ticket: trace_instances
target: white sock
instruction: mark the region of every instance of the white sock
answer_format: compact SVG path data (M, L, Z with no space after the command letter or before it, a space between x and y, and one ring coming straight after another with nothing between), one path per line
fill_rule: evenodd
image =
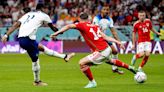
M118 59L118 54L114 55L113 53L112 55L112 59Z
M40 69L39 58L36 62L32 62L32 68L34 77L34 81L38 81L36 82L40 81Z
M118 59L118 54L114 55L113 53L112 55L112 59ZM118 67L114 65L112 65L112 70L114 70L118 69Z
M131 61L131 65L134 65L136 61L136 55L133 55L133 57Z
M96 83L96 81L94 79L90 82L95 83Z
M61 58L63 58L67 55L65 54L61 54L57 52L47 48L47 47L44 46L44 52L46 55L53 56Z

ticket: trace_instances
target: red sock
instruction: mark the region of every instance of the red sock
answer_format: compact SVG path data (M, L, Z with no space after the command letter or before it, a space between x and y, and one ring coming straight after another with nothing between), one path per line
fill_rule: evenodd
M85 66L81 66L81 70L87 77L91 82L93 79L92 73L89 66L87 65L83 65Z
M118 60L112 60L115 65L121 67L128 69L129 65L117 59Z
M143 67L146 63L148 60L149 56L145 56L143 59L141 65L140 63L140 67Z

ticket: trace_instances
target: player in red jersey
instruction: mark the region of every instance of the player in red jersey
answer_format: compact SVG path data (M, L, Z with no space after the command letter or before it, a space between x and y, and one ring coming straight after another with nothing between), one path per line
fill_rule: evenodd
M136 59L144 57L143 58L142 62L139 66L138 71L143 71L142 69L144 65L145 65L148 60L151 50L152 46L150 40L150 31L151 31L157 34L157 35L161 35L160 33L155 31L152 26L152 24L150 20L151 19L146 19L146 15L145 11L141 11L143 10L139 11L138 16L139 20L135 22L133 26L134 28L132 36L132 40L133 44L132 50L134 50L135 46L136 38L136 33L138 33L137 51L137 54L134 55L132 59L131 64L134 66Z
M110 46L108 45L107 41L111 41L116 43L120 45L121 49L122 48L124 47L120 41L118 41L111 37L106 36L103 32L102 33L98 26L94 25L89 22L88 21L88 15L87 13L83 13L81 14L80 15L80 22L78 23L68 25L64 27L60 30L51 35L51 37L54 37L61 33L65 32L66 30L75 28L80 31L81 35L84 37L85 41L90 48L92 52L91 54L81 59L80 59L79 63L81 71L84 73L89 80L88 86L87 84L85 87L86 88L92 88L97 86L97 84L93 77L91 72L90 67L91 66L95 64L100 64L103 62L101 61L106 61L108 65L109 64L114 65L125 68L129 70L135 74L136 74L133 67L128 65L129 64L124 63L117 59L112 59L108 56L110 56L112 51L111 50Z

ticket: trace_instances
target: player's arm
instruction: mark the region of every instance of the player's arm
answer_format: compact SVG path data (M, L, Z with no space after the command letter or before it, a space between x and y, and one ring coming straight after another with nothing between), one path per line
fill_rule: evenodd
M151 19L148 19L150 23L150 28L152 32L160 36L162 35L162 34L158 32L153 28L152 23L150 20Z
M113 38L108 36L102 32L100 30L100 34L103 38L104 39L107 41L109 41L117 43L119 46L120 44L120 48L125 49L123 44L119 41Z
M47 23L47 24L54 32L58 31L58 27L57 29L52 23L52 21L49 15L45 14L43 16L43 21Z
M58 31L58 27L57 29L52 23L48 23L48 25L54 32Z
M156 34L160 36L162 35L162 34L154 30L156 29L152 28L151 31Z
M58 31L53 34L52 33L50 37L54 38L56 36L59 34L60 34L68 30L68 29L72 29L76 28L76 25L74 24L71 24L67 25L62 28Z
M133 25L132 40L132 50L136 49L135 48L136 38L136 34L138 31L138 26L137 25L138 21L136 21Z
M135 48L136 36L136 32L133 32L132 35L132 50L136 49Z
M113 36L116 40L120 41L120 40L117 33L116 29L114 27L114 23L112 18L110 18L110 22L109 27L111 32Z
M120 41L120 40L114 27L111 27L110 29L113 36L116 40Z
M18 21L14 23L12 27L10 27L6 33L2 38L1 41L4 43L6 43L8 36L18 28L19 28L21 24L22 23Z

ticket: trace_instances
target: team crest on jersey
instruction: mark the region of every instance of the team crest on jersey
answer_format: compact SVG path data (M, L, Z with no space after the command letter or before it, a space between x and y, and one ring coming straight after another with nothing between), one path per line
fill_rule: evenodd
M149 23L146 23L146 26L149 27Z
M139 26L139 28L142 28L142 26Z

